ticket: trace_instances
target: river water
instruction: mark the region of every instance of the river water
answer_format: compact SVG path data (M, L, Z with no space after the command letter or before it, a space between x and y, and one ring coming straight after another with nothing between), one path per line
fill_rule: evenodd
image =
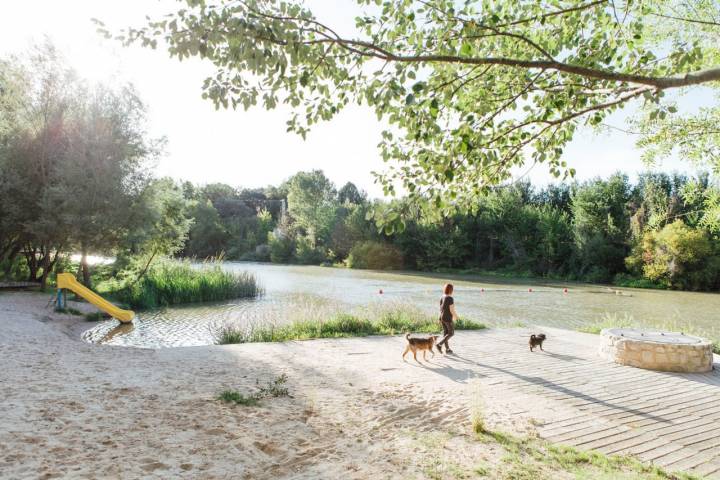
M214 344L218 328L226 324L247 325L271 322L280 323L296 318L327 318L332 312L392 308L398 305L406 306L435 315L443 284L450 280L455 286L454 298L459 315L491 326L543 325L575 329L610 318L639 325L654 325L669 329L691 331L697 334L720 338L720 295L716 294L616 288L598 285L508 279L381 272L305 266L291 266L250 263L225 262L226 269L253 272L265 290L265 295L257 299L242 299L220 303L167 308L149 312L139 312L132 324L121 325L115 320L103 321L83 334L83 338L90 342L151 348Z

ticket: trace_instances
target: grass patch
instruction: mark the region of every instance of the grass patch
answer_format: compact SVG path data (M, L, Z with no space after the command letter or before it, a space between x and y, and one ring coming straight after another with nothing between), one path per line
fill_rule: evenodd
M95 322L103 320L104 316L101 312L93 312L85 314L85 320L89 322Z
M288 378L286 374L282 374L263 386L256 382L257 390L253 393L249 395L245 395L236 390L228 389L221 392L216 398L221 401L237 405L248 406L259 406L262 399L273 397L285 397L290 396L288 387L286 385Z
M490 475L494 478L528 479L545 478L557 478L557 472L565 472L573 475L577 478L610 479L687 480L695 480L699 478L690 474L668 472L656 466L646 465L633 458L625 456L609 456L593 451L582 451L568 446L551 444L540 439L529 437L518 437L502 432L486 431L476 435L479 440L486 443L496 443L505 451L500 464L495 466L497 470Z
M78 316L82 316L83 314L81 311L72 307L68 307L64 308L56 308L55 311L62 314L66 314Z
M130 286L121 287L111 293L121 302L128 305L132 308L141 310L179 304L219 301L260 296L263 292L254 275L246 272L235 272L224 270L219 263L208 263L196 268L186 261L162 261L153 266L141 280Z
M226 325L218 330L216 344L229 344L263 342L277 342L325 338L338 338L377 335L394 335L408 332L417 333L438 333L440 327L436 319L402 309L393 309L382 312L376 318L368 312L358 314L338 313L326 320L308 319L294 320L284 325L252 325L245 327ZM485 325L468 320L460 319L455 324L456 330L476 330L486 328Z
M232 390L228 389L223 391L218 395L217 399L227 403L232 403L237 405L250 406L256 406L260 404L259 399L254 396L246 396L242 394L236 390Z

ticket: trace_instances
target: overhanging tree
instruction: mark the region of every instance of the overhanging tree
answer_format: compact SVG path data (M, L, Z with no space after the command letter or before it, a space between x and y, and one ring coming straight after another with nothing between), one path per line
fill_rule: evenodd
M500 0L496 1L416 0L354 0L368 12L356 18L356 31L346 35L319 19L298 0L279 2L264 0L185 0L186 7L141 28L129 29L117 37L124 42L156 47L160 39L174 58L197 56L213 61L218 71L204 82L204 95L220 107L250 107L259 103L269 110L283 102L295 109L287 128L304 136L316 122L330 119L351 102L368 104L389 126L380 145L383 158L392 164L378 179L390 195L401 185L413 201L402 203L410 208L430 207L443 213L474 208L476 197L511 176L513 168L528 162L544 162L553 174L562 178L575 174L562 159L563 150L581 125L599 126L608 115L638 98L649 105L648 120L654 122L674 113L675 107L663 97L666 91L713 84L720 79L717 42L720 26L714 19L720 7L706 0L662 1L624 1ZM378 220L393 224L404 213L389 209L378 213ZM659 35L661 25L675 24L672 36Z

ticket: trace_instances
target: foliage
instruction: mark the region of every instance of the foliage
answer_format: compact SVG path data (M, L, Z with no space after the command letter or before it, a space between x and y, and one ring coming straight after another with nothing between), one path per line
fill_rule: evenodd
M665 92L701 84L710 85L720 78L717 43L719 24L706 19L719 17L717 3L698 0L687 2L625 2L622 6L603 1L569 1L545 2L506 0L493 2L444 0L433 2L414 0L399 2L363 0L345 2L360 7L352 32L327 24L300 0L269 2L261 0L222 1L214 5L190 0L170 16L122 32L117 38L127 45L135 43L155 48L159 41L178 59L196 56L211 61L218 70L205 81L203 95L218 107L247 108L259 104L268 110L282 104L295 108L287 128L305 136L314 123L330 120L351 103L364 103L389 124L380 147L384 159L393 161L391 169L378 177L388 194L394 194L396 183L408 190L411 201L406 210L388 209L376 218L391 229L402 228L402 217L418 208L450 214L457 211L475 212L476 200L493 185L508 179L513 169L528 162L545 163L552 174L566 178L575 172L563 160L564 149L582 126L597 126L612 113L636 100L646 107L648 119L661 121L676 110L671 99L665 99Z
M720 258L713 244L704 231L691 229L681 220L677 220L658 231L649 230L644 235L641 243L635 251L633 256L628 258L628 265L635 268L640 266L645 277L652 281L663 283L669 287L697 290L702 289L716 289L720 284Z
M307 236L297 236L295 242L295 251L294 256L297 263L302 264L314 264L316 265L322 263L326 258L326 257L321 248L315 247L311 237Z
M507 276L542 277L616 283L623 286L649 288L667 288L668 283L645 276L641 259L642 241L647 231L658 231L679 218L690 228L702 232L713 246L707 264L714 265L718 255L718 185L714 178L702 173L694 177L676 174L643 173L633 185L621 174L580 183L558 184L537 188L526 182L495 188L476 202L477 214L433 215L405 219L405 230L390 234L379 232L367 217L374 210L381 210L397 203L409 203L409 199L371 202L347 193L358 190L353 186L342 187L349 196L342 202L328 193L334 216L325 223L332 226L324 237L313 240L290 214L274 206L290 190L289 183L253 192L216 184L205 194L206 187L187 187L193 194L187 197L192 201L205 202L202 210L195 210L194 226L212 224L191 232L183 254L199 253L203 257L213 252L232 252L230 259L271 261L281 263L324 264L329 262L354 268L395 269L403 268L439 272L490 272ZM330 192L336 189L319 171L292 177L310 179ZM710 289L711 282L704 281L688 288ZM213 245L212 231L224 232ZM240 224L258 226L245 229L233 227ZM265 234L266 244L254 239ZM682 282L676 282L673 288L686 288ZM250 205L257 205L258 213L254 213ZM305 201L315 201L312 195Z
M288 180L288 212L294 220L296 227L302 230L310 242L309 248L315 248L316 243L323 244L328 237L338 208L337 194L333 185L321 171L315 170L310 172L299 172Z
M623 273L618 273L613 279L612 284L620 287L654 289L665 289L666 286L656 281L647 278L637 277ZM627 257L626 263L631 263Z
M89 254L109 255L151 249L167 254L173 253L184 240L185 220L181 204L166 202L160 191L167 192L166 182L152 180L145 167L159 152L163 142L149 138L145 125L145 107L130 84L114 88L102 85L90 85L78 78L51 44L38 46L22 57L0 58L0 131L0 263L4 265L5 274L24 272L29 280L45 283L66 252L81 252L83 281L89 284L90 274L85 258Z
M262 294L262 289L253 275L246 272L238 273L225 270L218 264L208 264L193 266L189 262L163 261L152 266L141 280L128 286L121 286L112 292L120 301L138 309L146 309L185 303L207 302L249 297L255 297Z
M627 207L630 193L627 176L622 175L614 175L607 181L596 180L589 183L583 188L577 190L572 199L573 231L580 274L595 282L608 282L614 274L623 270L623 262L627 252L626 238L628 234L629 218Z
M270 251L269 255L270 259L273 263L289 263L293 255L294 245L293 239L288 235L278 230L268 233L268 243Z
M209 199L197 201L190 210L189 214L194 220L193 224L188 233L188 240L184 247L184 253L201 258L206 258L216 256L225 250L229 237L227 230L223 225L221 219L217 210Z
M402 253L398 248L391 244L374 241L365 241L352 247L346 261L348 267L353 268L383 270L388 270L401 269L403 266L403 260Z

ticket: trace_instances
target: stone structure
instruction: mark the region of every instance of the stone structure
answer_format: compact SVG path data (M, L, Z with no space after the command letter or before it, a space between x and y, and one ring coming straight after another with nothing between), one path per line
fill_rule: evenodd
M617 328L612 329L604 329L601 333L602 342L600 348L600 355L619 364L654 370L676 372L698 373L711 371L713 367L712 343L701 338L679 332L668 332Z

